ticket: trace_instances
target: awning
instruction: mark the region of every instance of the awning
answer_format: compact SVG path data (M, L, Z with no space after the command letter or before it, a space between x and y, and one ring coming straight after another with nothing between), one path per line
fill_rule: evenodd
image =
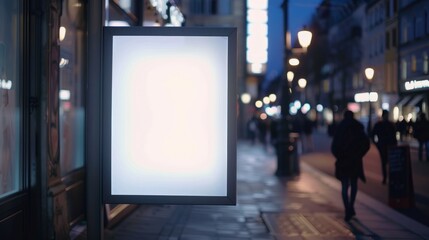
M424 96L423 94L419 94L419 95L412 96L414 97L409 101L407 105L414 106L415 106L423 100Z
M401 97L395 105L399 106L403 106L407 104L406 103L410 100L412 96L410 95L406 95L408 96Z

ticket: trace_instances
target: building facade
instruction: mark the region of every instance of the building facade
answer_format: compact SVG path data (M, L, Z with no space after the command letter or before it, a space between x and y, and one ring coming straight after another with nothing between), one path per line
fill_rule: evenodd
M385 91L392 96L396 96L397 99L395 103L389 105L389 110L392 110L391 113L393 116L392 120L397 121L399 118L399 113L397 109L397 104L399 100L398 89L398 48L398 0L384 0L385 15L385 55L385 67L384 65L385 79L386 81L384 87Z
M398 61L399 70L398 73L398 89L400 96L405 100L401 101L399 112L403 116L408 120L415 121L419 112L424 112L428 116L429 70L429 61L428 57L429 51L429 2L422 0L408 0L406 1L399 1L399 13L398 20L399 34Z

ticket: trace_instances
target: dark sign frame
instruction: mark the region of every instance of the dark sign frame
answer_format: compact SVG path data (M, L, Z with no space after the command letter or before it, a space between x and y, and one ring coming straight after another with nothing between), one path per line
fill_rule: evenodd
M236 204L236 118L237 114L236 105L236 37L236 28L172 28L150 27L105 27L103 39L104 49L103 63L102 100L102 135L103 195L103 202L107 204L213 204L232 205ZM227 139L225 139L227 143L227 165L226 196L192 196L170 195L118 195L112 194L112 174L111 163L112 165L111 152L112 148L111 144L112 110L112 90L113 48L112 50L114 36L215 36L227 37L228 46L227 93Z

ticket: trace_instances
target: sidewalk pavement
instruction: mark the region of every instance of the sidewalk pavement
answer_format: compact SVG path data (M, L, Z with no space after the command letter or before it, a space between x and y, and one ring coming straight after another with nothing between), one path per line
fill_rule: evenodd
M105 234L105 239L182 240L233 240L250 239L254 240L287 239L429 239L429 228L391 209L360 191L358 194L355 207L357 215L348 223L343 220L344 214L340 191L340 183L335 179L313 168L301 161L301 172L299 176L286 178L280 178L273 175L276 169L276 155L272 150L267 152L259 145L253 146L246 142L239 142L237 152L237 206L187 205L141 205L129 216L112 229L106 229ZM301 159L315 157L311 154L301 155Z

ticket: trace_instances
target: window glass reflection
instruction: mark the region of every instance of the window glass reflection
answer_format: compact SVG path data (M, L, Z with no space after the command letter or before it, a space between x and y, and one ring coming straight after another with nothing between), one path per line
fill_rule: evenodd
M20 20L21 8L20 1L16 1L0 0L0 199L22 189L21 164L22 166L21 149L21 116L20 99L21 95L20 88L20 77L19 73L20 53L19 43L21 37L20 32Z

